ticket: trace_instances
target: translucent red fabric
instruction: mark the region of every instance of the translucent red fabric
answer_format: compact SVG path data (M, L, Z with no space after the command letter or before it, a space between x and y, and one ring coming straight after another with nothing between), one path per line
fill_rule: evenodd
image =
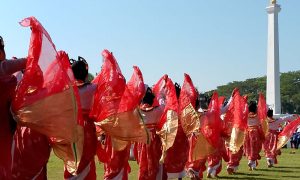
M203 119L201 122L201 131L204 136L211 145L216 148L219 148L220 146L221 131L222 127L220 116L220 109L218 97L218 93L216 92L214 92L212 97L208 108L208 112L204 115Z
M94 83L98 85L97 89L94 96L94 103L90 113L90 115L97 123L112 115L116 114L118 111L122 96L126 87L126 81L113 54L107 50L103 50L102 54L103 58L103 63L101 71L95 79Z
M12 110L16 119L21 126L25 126L40 133L45 135L52 140L54 150L58 150L55 154L73 169L77 169L77 159L80 159L82 148L80 148L82 144L78 142L80 134L79 125L82 121L79 105L80 106L77 87L74 86L74 80L66 53L58 53L49 35L37 19L32 16L21 21L20 24L25 27L30 27L32 31L25 73L17 88L15 97L12 102Z
M224 96L220 96L218 102L219 100L219 104L220 108L223 106L225 99L225 97Z
M233 101L233 107L234 105L233 114L234 116L233 121L234 127L240 128L239 129L244 131L246 129L247 125L247 115L248 110L247 99L243 98L238 91L235 94Z
M266 101L264 96L260 91L259 95L259 99L258 102L257 111L258 117L260 121L265 120L267 116L267 106Z
M278 149L282 148L288 141L292 136L295 131L300 124L300 116L299 118L291 122L286 126L284 128L282 132L278 135L278 139L277 148Z
M145 87L142 74L140 70L137 66L134 66L134 71L132 75L130 80L128 81L123 94L121 100L118 111L118 113L126 112L127 111L131 111L135 109L139 104L145 93Z
M168 75L165 75L161 77L157 83L153 86L152 91L155 95L154 101L152 106L154 107L159 106L159 101L160 99L164 99L166 97L162 97L166 95L165 88L168 77Z
M165 106L163 114L158 124L158 130L162 130L161 129L166 122L167 120L167 112L171 110L175 112L177 115L178 109L178 100L177 100L175 87L171 79L169 78L168 77L166 83L165 88L166 92L165 97Z
M107 50L103 50L102 54L103 58L103 65L100 73L93 82L98 85L94 97L94 102L90 114L90 116L94 121L96 125L101 127L107 134L111 136L113 143L113 149L119 151L124 150L127 146L129 141L140 142L147 142L149 138L141 117L138 110L138 106L145 92L145 89L142 74L138 67L134 67L133 75L127 84L116 60L112 53Z
M184 80L181 91L179 99L179 112L181 112L186 106L190 104L195 108L195 104L197 96L197 93L194 86L192 81L189 75L188 74L184 74Z
M103 63L102 68L100 73L93 82L98 85L94 99L94 103L90 115L97 122L99 122L110 116L120 113L133 110L139 105L140 101L144 95L145 91L144 83L142 74L140 70L137 66L133 66L134 70L132 77L126 85L126 81L113 54L107 50L102 51Z
M21 117L26 115L26 111L22 114L17 113L21 108L32 105L41 100L56 94L69 90L73 92L69 94L70 102L72 102L72 109L69 110L76 116L70 119L64 119L74 126L77 122L77 104L75 100L74 90L72 87L72 83L73 83L68 74L68 67L64 61L67 61L63 56L59 56L49 35L43 27L34 17L30 17L23 20L20 24L25 27L31 27L32 31L28 59L24 75L16 91L16 96L12 103L12 109L18 117L21 124L29 127L43 134L45 134L49 137L53 137L63 139L67 139L71 141L73 134L62 133L59 137L55 136L60 127L62 132L67 128L72 128L72 126L63 126L63 122L54 125L50 124L37 124L36 120L32 119L28 120ZM47 114L49 107L59 105L59 103L63 104L66 102L60 102L60 99L56 99L56 103L52 104L44 104L44 106L37 107L39 111ZM57 108L63 110L57 112L57 115L64 114L63 108ZM44 131L44 128L52 128L48 131Z

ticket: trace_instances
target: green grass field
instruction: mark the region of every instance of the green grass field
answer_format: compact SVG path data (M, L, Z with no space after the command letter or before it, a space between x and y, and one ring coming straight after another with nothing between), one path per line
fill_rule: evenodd
M269 168L266 166L266 162L264 158L259 161L259 165L256 171L248 171L247 161L244 156L239 167L239 173L232 175L227 175L226 168L226 164L223 163L223 170L219 175L219 179L242 179L265 180L278 180L276 179L285 180L296 180L300 179L300 149L294 154L289 154L290 149L282 149L282 155L278 159L279 163L273 168ZM51 180L63 179L63 164L61 160L57 158L54 154L52 154L48 164L48 178ZM130 161L130 164L132 171L129 175L129 179L137 179L138 167L135 161ZM103 164L97 163L97 179L103 179Z

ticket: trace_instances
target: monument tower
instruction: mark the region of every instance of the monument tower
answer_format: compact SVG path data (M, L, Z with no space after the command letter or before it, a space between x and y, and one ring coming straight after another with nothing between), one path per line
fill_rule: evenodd
M267 58L267 84L266 99L268 106L274 110L274 114L281 114L281 107L280 86L280 81L279 60L279 45L278 24L278 13L280 12L281 8L276 2L276 0L271 0L269 5L266 9L268 14L268 37Z

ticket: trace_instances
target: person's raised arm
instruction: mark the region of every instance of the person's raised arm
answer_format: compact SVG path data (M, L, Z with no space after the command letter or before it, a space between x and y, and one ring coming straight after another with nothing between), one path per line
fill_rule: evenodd
M26 58L22 58L20 59L12 60L8 60L0 61L0 76L10 75L18 71L20 71L24 69L25 69L27 60Z

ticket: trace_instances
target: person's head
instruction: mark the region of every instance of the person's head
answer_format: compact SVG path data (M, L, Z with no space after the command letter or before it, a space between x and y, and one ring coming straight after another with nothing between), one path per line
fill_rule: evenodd
M4 41L2 37L0 35L0 61L1 61L6 59L6 56L4 48Z
M87 81L86 80L88 76L88 65L85 59L79 56L78 59L79 60L70 59L72 69L75 79L83 81Z
M257 111L257 105L255 101L250 101L249 108L249 112L256 113Z
M273 116L273 110L272 109L268 109L267 114L268 117L272 118Z
M152 106L155 96L152 91L151 88L148 87L146 90L146 92L142 100L142 103L145 104L150 104L148 105Z
M176 96L178 100L180 95L181 89L181 87L180 86L177 82L175 84Z

